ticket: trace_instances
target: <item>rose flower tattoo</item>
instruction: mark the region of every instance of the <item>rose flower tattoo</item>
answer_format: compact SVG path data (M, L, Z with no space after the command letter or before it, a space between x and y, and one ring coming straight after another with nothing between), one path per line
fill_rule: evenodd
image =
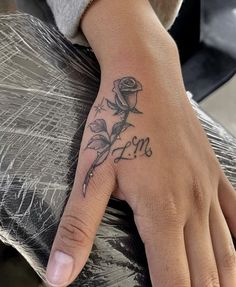
M95 133L90 139L85 149L90 149L96 151L96 157L89 169L85 177L83 185L83 195L85 196L90 179L93 175L96 168L106 160L110 153L112 154L115 152L120 151L120 155L113 161L116 163L122 159L128 160L136 158L136 153L138 152L149 157L152 155L152 151L149 146L150 138L139 139L135 136L132 140L127 142L123 147L117 148L112 151L113 144L120 138L121 133L123 133L130 127L135 127L127 121L130 113L143 114L136 108L137 102L138 92L142 91L142 84L134 78L128 76L114 81L114 86L112 90L115 94L114 103L106 98L107 106L112 112L114 116L119 116L119 120L112 127L109 133L105 119L97 119L88 125L92 133Z

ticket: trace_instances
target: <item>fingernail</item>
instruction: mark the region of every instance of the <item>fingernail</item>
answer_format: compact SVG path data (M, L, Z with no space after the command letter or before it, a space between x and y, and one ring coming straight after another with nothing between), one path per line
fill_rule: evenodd
M72 275L74 261L72 257L64 253L59 251L55 251L51 259L47 268L46 276L46 280L47 280L49 285L57 287L62 285L62 286L67 284L69 279L70 279L71 273Z

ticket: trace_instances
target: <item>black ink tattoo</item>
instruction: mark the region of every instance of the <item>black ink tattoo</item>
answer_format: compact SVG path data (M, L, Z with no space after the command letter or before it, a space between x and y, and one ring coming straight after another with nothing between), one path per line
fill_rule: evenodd
M95 117L97 117L97 115L103 111L107 111L106 110L104 107L104 103L103 105L104 99L104 97L101 102L101 103L96 106L94 106L95 112Z
M144 155L148 157L151 157L152 153L152 150L150 146L149 145L150 141L149 137L142 139L144 138L138 139L135 135L130 142L129 140L124 146L114 149L111 154L114 155L112 154L118 153L118 155L114 160L115 163L117 163L121 160L132 160L136 158L138 156L142 156Z
M136 108L137 102L137 96L139 91L142 91L142 84L133 77L124 77L115 81L114 82L114 86L112 90L115 94L115 101L113 102L107 99L107 107L113 111L113 115L120 115L120 120L114 124L110 132L108 130L107 125L104 119L97 119L88 125L92 133L95 133L90 139L85 149L92 149L96 151L97 155L89 169L85 177L83 185L83 195L85 196L88 185L90 180L93 175L95 169L105 161L110 153L113 145L120 137L121 133L125 132L129 128L134 126L127 121L130 113L143 114ZM125 146L112 151L112 154L119 151L121 153L113 160L117 163L122 159L129 159L126 154L128 147L133 146L133 158L137 157L137 152L140 155L145 155L149 157L152 155L152 151L149 145L150 140L149 138L139 139L135 136L131 141L127 142ZM96 115L104 109L103 101L97 106L95 106Z

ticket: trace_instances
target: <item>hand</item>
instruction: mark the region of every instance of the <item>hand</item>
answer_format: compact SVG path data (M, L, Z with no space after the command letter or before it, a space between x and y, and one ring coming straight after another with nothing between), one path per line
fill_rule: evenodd
M236 236L236 193L223 173L205 134L187 99L181 75L177 49L158 21L147 1L139 0L131 10L132 0L103 1L95 1L82 21L82 27L99 61L102 73L100 90L89 116L83 137L73 189L65 210L52 248L47 271L47 279L56 286L66 286L75 279L88 259L96 232L111 194L128 202L132 209L137 227L145 247L152 284L159 287L199 287L218 286L229 287L236 286L236 272L235 253L229 230Z
M89 115L82 142L73 190L61 221L53 246L48 269L48 278L55 279L61 278L55 286L65 286L72 282L80 272L87 260L90 253L97 229L111 194L128 202L134 213L135 222L144 243L153 286L227 286L234 286L236 282L236 272L235 253L229 230L224 215L226 216L232 232L236 237L236 222L235 218L236 202L236 194L220 168L219 164L199 123L195 116L184 92L176 98L165 93L165 102L162 95L158 95L159 83L155 84L157 76L154 72L144 75L136 71L134 76L118 75L112 83L110 73L104 73L100 90L96 101Z

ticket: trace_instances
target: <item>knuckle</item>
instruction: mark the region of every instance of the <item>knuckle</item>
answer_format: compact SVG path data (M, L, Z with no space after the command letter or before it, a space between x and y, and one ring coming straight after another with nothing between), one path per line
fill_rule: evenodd
M205 191L205 189L201 188L201 187L197 179L195 178L193 179L192 188L192 192L194 204L196 208L200 211L203 211L208 209L208 197Z
M80 216L70 215L64 215L59 227L59 237L65 247L72 248L80 246L81 247L86 247L90 244L91 244L93 236L91 231L88 226L88 224L82 219L78 217Z
M190 285L189 281L188 276L180 275L178 276L176 276L172 281L170 286L181 287L189 287Z
M153 227L153 223L158 224L159 227L163 227L165 230L168 225L168 230L176 231L177 230L178 231L183 228L185 223L186 213L182 203L174 194L170 193L166 195L157 200L156 199L152 201L151 206L152 204L152 209L148 210L151 211L152 215L152 225Z
M164 215L159 217L162 218L162 223L163 221L164 225L169 224L169 226L175 226L181 224L183 221L181 217L181 213L179 210L178 206L172 201L167 201L162 207L163 209L162 214Z
M217 271L211 271L213 272L208 272L206 276L203 277L201 281L201 285L199 286L208 287L220 287L219 279Z
M181 212L181 207L177 198L171 193L169 193L161 198L157 201L156 199L151 202L153 209L153 211L157 210L157 207L159 213L169 220L173 220L172 219L175 221L179 216Z
M158 223L158 226L167 226L175 228L178 227L183 224L184 220L184 215L182 211L181 212L181 207L177 200L171 196L165 196L165 197L161 199L157 202L158 201L154 200L148 204L146 204L146 210L148 210L148 218L150 218L151 222L154 223Z
M223 256L222 261L222 265L224 269L231 270L236 270L236 255L235 251L232 250L232 252L228 252Z

